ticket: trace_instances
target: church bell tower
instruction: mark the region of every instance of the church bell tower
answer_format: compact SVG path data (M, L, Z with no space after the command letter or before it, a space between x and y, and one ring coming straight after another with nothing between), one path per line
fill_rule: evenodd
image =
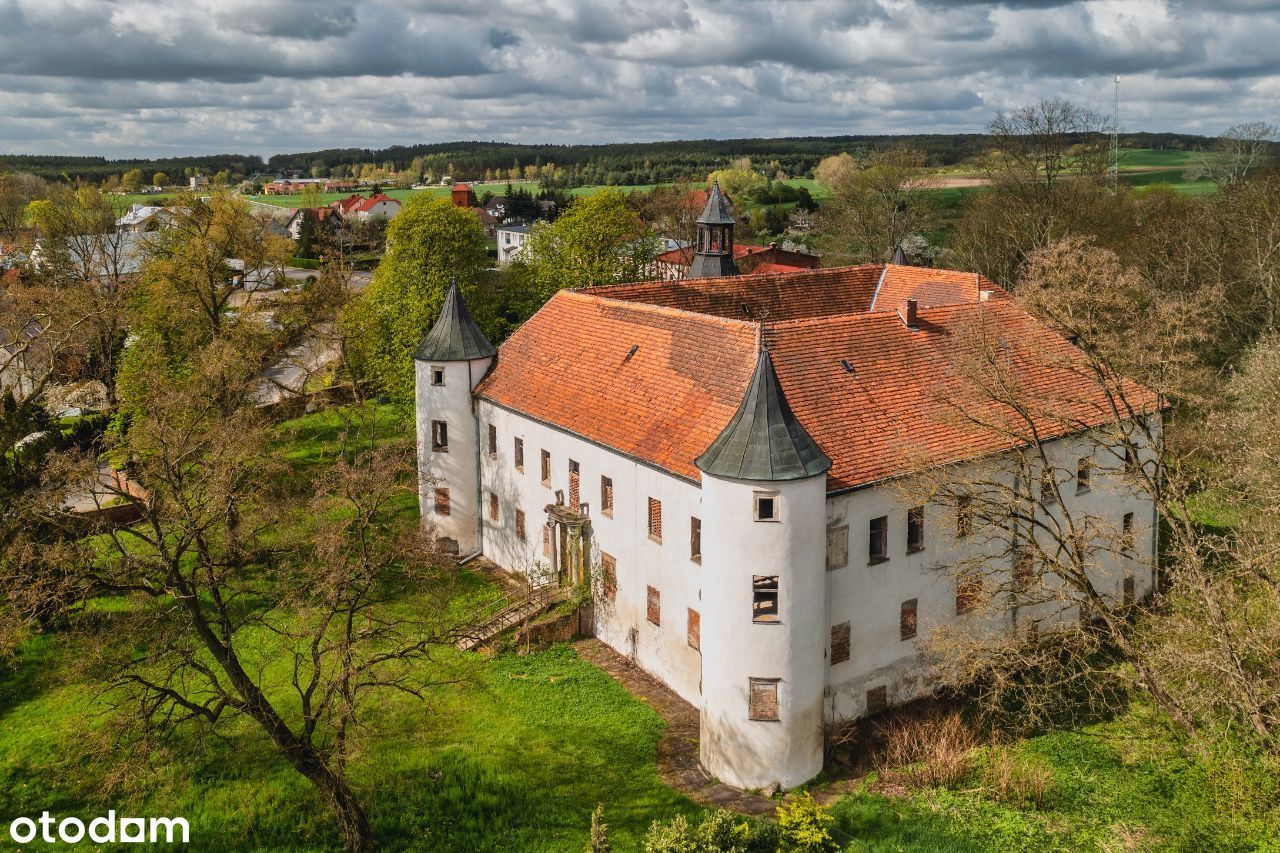
M706 206L697 221L695 252L688 276L690 278L702 278L732 276L740 274L734 259L734 220L730 212L728 203L721 192L717 182L713 183Z

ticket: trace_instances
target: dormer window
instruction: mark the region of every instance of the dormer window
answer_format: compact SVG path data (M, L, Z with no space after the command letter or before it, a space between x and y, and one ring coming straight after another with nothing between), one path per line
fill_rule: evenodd
M775 492L763 493L758 491L754 496L754 520L761 522L775 522L780 520L779 495Z

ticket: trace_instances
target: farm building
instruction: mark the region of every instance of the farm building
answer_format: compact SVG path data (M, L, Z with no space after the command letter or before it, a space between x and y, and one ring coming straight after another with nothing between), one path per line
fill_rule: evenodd
M740 788L800 785L823 769L823 729L930 693L921 642L941 625L1006 628L1047 616L1009 605L994 616L971 612L968 590L939 568L986 552L957 511L928 503L913 505L896 485L923 464L968 466L1009 452L1008 439L949 415L948 396L960 380L963 331L977 328L1000 341L1012 360L1053 357L1019 378L1029 394L1054 393L1067 401L1069 419L1089 429L1115 420L1071 364L1080 354L1067 340L1023 311L995 284L976 274L890 264L736 275L732 219L720 215L713 190L694 248L693 277L559 292L497 350L480 332L455 285L415 357L421 517L461 555L481 554L509 571L568 584L590 575L596 591L595 633L701 710L700 760L711 775ZM1055 470L1081 472L1062 509L1153 526L1155 510L1077 430L1045 426L1042 445ZM1099 569L1116 596L1145 595L1153 584L1154 539L1135 536L1132 550Z

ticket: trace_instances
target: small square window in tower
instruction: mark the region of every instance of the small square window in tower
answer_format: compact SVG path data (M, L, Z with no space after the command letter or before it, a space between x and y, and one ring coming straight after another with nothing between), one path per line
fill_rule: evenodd
M431 366L431 385L436 386L445 386L445 368L441 366Z
M700 563L702 558L701 547L701 520L696 517L690 517L690 559L696 562Z
M1088 457L1083 457L1078 460L1076 478L1076 494L1081 494L1089 492L1091 487L1091 478L1092 460Z
M488 454L490 459L496 459L497 455L497 429L496 425L492 423L488 425Z
M917 634L917 614L918 600L913 598L902 603L900 610L900 641L912 640Z
M434 497L434 514L442 516L449 516L451 512L450 492L448 488L435 488L433 493Z
M869 526L868 555L870 563L882 562L888 559L887 550L887 515L871 519Z
M831 627L831 654L830 663L834 665L846 662L851 658L851 623L847 621Z
M779 497L777 493L763 493L757 492L754 496L754 520L762 522L775 522L780 520L779 509Z
M524 440L518 437L514 439L514 448L513 452L514 458L514 466L517 471L524 472Z
M446 422L442 420L433 420L431 423L431 440L433 452L448 452L448 427Z
M517 538L521 541L526 541L526 522L524 510L517 509L515 513L515 525Z
M658 589L652 586L647 586L647 617L648 621L655 625L661 625L660 593Z
M690 647L696 650L700 650L700 613L688 607L687 612L687 642Z
M569 505L571 509L578 509L580 502L580 467L577 461L570 459L568 471L569 487Z
M779 609L779 581L778 576L753 576L753 622L778 622L780 618Z
M601 587L604 597L611 602L616 601L617 583L617 577L616 560L612 555L601 552Z
M600 493L601 513L607 516L612 517L614 502L613 485L612 478L602 475L600 485Z
M541 470L540 474L543 485L550 486L551 476L551 459L550 452L545 449L541 451Z
M923 550L925 546L924 533L924 506L917 506L908 510L907 519L907 553L913 553Z
M648 535L655 541L661 542L662 538L662 506L660 501L650 497L648 500Z
M780 720L778 695L779 679L749 678L749 700L748 715L750 720L761 721L776 721Z

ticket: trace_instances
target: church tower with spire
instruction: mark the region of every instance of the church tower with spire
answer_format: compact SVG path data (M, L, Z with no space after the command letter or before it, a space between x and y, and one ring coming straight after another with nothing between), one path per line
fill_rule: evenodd
M707 204L697 221L695 251L688 278L707 278L739 275L739 271L734 258L734 221L727 201L715 181L709 194Z

